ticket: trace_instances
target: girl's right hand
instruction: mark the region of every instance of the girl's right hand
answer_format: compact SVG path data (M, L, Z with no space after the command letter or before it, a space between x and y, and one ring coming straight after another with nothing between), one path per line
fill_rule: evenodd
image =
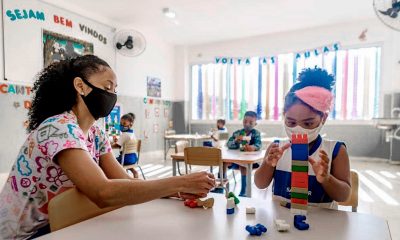
M291 145L292 144L288 143L281 147L279 147L279 144L273 142L269 150L266 154L264 158L265 163L269 166L272 167L276 167L277 163L282 156L285 150L287 150Z
M194 173L182 176L183 180L183 184L181 192L194 194L199 195L207 194L210 190L214 188L216 184L214 175L210 173L204 172L196 172L198 173Z

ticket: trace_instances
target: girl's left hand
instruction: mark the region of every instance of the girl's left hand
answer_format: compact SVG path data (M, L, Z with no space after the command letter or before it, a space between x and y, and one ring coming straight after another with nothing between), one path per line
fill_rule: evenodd
M320 150L319 155L320 159L321 160L317 161L310 157L308 159L313 169L316 176L318 182L322 184L323 183L325 183L328 179L330 175L328 169L329 171L329 158L327 154L324 150Z

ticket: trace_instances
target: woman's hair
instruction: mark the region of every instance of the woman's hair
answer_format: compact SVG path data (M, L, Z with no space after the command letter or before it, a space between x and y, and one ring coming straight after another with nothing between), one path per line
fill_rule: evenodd
M332 92L332 87L334 86L335 80L333 75L329 74L326 70L317 67L313 68L307 68L302 70L299 75L297 82L291 88L285 97L284 112L287 112L290 107L297 103L303 104L309 107L313 111L323 116L323 113L313 108L309 105L304 102L295 95L296 91L306 87L313 86L321 87L326 89Z
M135 115L132 113L129 113L125 114L120 118L126 120L132 123L133 123L135 119Z
M36 77L33 88L34 95L31 107L28 114L29 121L28 132L35 130L43 121L49 117L71 110L73 106L77 103L77 93L74 87L73 81L75 77L82 77L88 79L92 74L105 71L104 67L110 67L107 62L93 55L85 55L73 59L65 60L51 64L40 72Z

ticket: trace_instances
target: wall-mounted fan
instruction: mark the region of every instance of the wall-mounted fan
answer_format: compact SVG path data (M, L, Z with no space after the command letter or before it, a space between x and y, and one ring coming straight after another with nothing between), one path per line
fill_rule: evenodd
M146 46L146 41L144 37L140 32L133 30L120 30L122 31L118 31L115 37L114 41L117 52L125 56L132 57L140 55L145 50Z
M378 17L383 23L393 29L400 31L400 0L374 0L373 6Z

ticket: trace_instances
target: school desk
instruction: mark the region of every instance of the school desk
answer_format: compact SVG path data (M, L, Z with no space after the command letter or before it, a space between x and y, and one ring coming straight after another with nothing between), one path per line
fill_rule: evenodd
M197 142L201 140L210 140L211 138L211 136L210 135L200 134L175 134L171 135L165 135L164 138L164 159L166 159L167 153L170 145L170 141L186 140L190 142L189 143L192 147L192 141L195 141L195 144L193 145L197 145Z
M305 231L296 230L293 225L293 217L289 209L280 206L279 202L272 201L271 199L265 200L246 198L240 198L240 202L236 209L234 214L226 215L226 200L223 194L208 194L215 199L214 207L210 209L194 208L185 207L183 201L171 199L160 199L139 205L127 206L52 233L39 238L45 240L71 239L75 240L92 239L98 240L123 239L142 239L185 240L190 239L194 240L215 239L273 239L296 240L304 239L311 240L353 240L360 239L365 240L372 239L387 240L391 239L387 222L383 219L367 214L348 212L310 207L308 213L306 221L310 224L310 229ZM258 223L264 224L268 230L261 238L255 237L250 237L245 229L246 225L254 225ZM286 220L290 225L290 231L282 233L277 231L274 222L275 218ZM255 214L246 214L246 207L255 207Z
M246 196L251 198L252 169L252 165L263 160L265 154L265 150L253 152L244 152L237 150L230 150L222 147L222 161L225 163L235 163L246 167L247 172L246 177L247 188L246 189ZM173 171L173 176L176 176L177 161L184 161L184 152L181 153L171 154L172 161Z

